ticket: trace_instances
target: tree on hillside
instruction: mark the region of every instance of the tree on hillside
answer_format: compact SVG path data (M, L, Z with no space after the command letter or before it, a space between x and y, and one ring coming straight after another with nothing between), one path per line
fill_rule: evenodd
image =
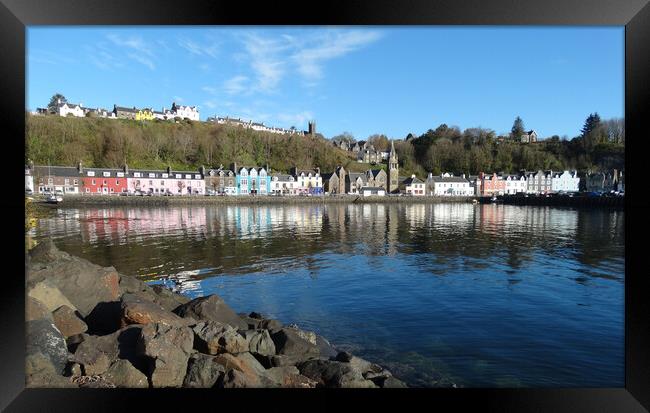
M372 144L375 149L375 150L382 151L388 150L390 145L389 140L387 136L382 134L375 134L368 137L368 143Z
M590 156L596 145L607 141L607 131L605 126L601 122L600 116L596 113L593 113L588 116L582 129L581 130L581 138L586 155Z
M518 140L522 137L520 136L525 133L525 129L523 121L519 116L517 116L514 122L512 127L510 136L512 140Z
M331 140L335 142L345 142L349 144L350 145L355 145L353 144L357 142L356 141L355 137L350 133L348 132L344 132L340 134L335 136L331 139Z
M67 99L61 94L60 93L56 93L56 94L52 96L48 105L48 111L53 113L57 111L58 103L60 99L61 103L66 103Z
M584 138L600 126L601 122L600 116L596 113L593 113L588 116L582 129L581 130L581 136Z

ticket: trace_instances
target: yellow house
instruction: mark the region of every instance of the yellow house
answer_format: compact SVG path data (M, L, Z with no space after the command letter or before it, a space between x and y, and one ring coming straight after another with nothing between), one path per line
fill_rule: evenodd
M135 116L135 120L153 120L154 118L153 111L149 109L141 109L140 111L139 109Z

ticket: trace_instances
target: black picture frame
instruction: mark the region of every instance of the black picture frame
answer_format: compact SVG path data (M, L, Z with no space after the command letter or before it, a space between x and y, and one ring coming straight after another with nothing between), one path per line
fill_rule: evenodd
M386 0L346 1L340 0L316 3L268 2L252 5L245 2L187 0L183 1L139 0L86 1L74 0L0 0L0 91L0 123L5 147L10 195L3 200L6 256L13 265L6 268L0 293L0 364L1 368L0 407L9 411L131 411L140 400L149 411L174 405L187 409L218 409L226 402L247 411L256 408L275 410L330 410L342 408L349 402L364 403L363 409L381 408L397 402L397 408L412 410L420 403L428 410L458 410L473 406L477 411L640 412L650 409L650 292L643 248L649 225L645 216L650 206L643 193L644 163L647 135L644 121L650 118L648 92L650 81L650 12L649 0L597 1L566 0L524 1L503 0L487 2L478 0L440 1L411 0L398 2ZM25 131L25 27L35 25L256 25L260 24L309 25L612 25L625 26L625 114L627 134L626 163L627 189L625 203L626 266L625 289L625 387L588 389L393 389L362 391L290 390L207 391L184 389L109 389L25 389L24 380L24 281L20 256L23 252L21 221L10 218L24 210L20 196L22 161L17 154L25 150L22 141Z

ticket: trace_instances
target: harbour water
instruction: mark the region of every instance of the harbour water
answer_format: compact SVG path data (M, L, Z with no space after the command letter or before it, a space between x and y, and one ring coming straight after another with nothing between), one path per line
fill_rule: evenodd
M385 366L410 386L519 387L623 387L624 383L624 211L618 210L561 208L491 204L418 204L229 205L154 207L93 207L57 209L53 218L42 219L29 235L36 239L51 236L59 248L103 266L113 266L121 273L138 276L152 283L164 283L191 297L216 293L238 312L257 311L327 337L334 345Z

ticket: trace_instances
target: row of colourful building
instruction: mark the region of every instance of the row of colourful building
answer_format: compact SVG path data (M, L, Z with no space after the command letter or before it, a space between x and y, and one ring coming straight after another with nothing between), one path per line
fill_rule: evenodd
M430 173L424 181L415 176L399 176L397 170L373 169L363 172L348 172L342 165L329 173L321 173L320 168L306 169L291 168L289 173L270 172L266 167L233 165L229 167L207 168L201 167L195 171L156 170L121 168L88 168L79 163L77 167L30 165L25 168L25 189L34 193L43 193L59 191L65 194L108 195L125 194L160 195L269 195L309 195L316 196L333 194L382 195L399 193L414 196L487 196L522 193L535 194L587 191L608 192L612 190L624 191L624 176L622 172L587 174L580 177L576 171L555 172L551 171L522 172L514 175L502 174L454 175L447 172L437 176Z

